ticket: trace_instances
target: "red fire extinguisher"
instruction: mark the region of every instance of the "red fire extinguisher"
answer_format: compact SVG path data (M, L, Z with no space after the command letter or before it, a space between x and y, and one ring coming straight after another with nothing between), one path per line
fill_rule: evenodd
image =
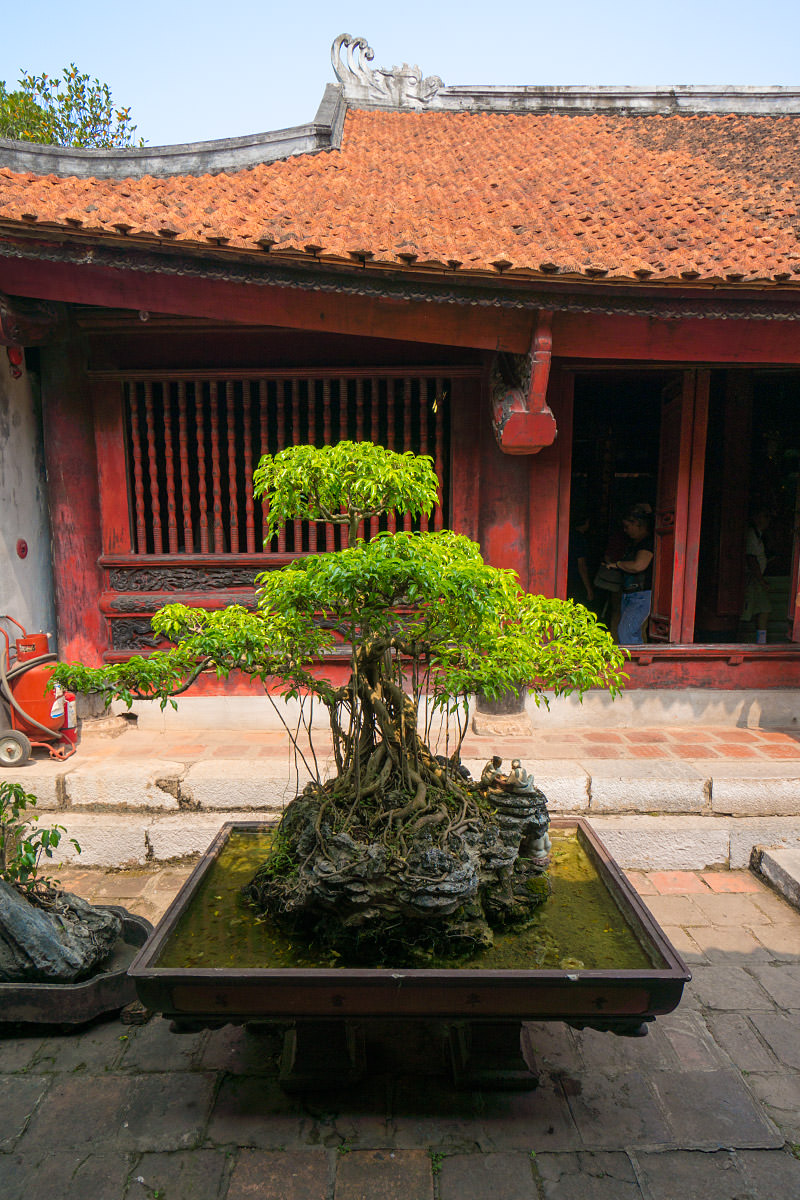
M48 747L51 758L63 760L75 753L77 742L76 696L57 685L49 687L56 655L49 652L48 634L44 633L28 634L20 622L5 614L0 619L9 621L22 632L12 645L8 633L0 626L0 634L6 645L0 644L0 766L20 766L29 760L32 746Z

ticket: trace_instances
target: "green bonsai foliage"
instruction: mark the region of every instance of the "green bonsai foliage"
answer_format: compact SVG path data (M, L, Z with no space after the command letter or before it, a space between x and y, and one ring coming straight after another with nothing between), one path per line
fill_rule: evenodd
M430 514L439 488L430 458L387 451L367 442L320 449L302 445L262 459L255 476L257 495L269 495L270 535L284 521L321 519L346 525L349 545L339 551L309 555L260 576L257 611L232 606L221 613L169 605L153 618L153 629L173 642L175 649L97 669L59 665L54 678L73 689L103 691L107 699L159 698L164 704L206 669L224 676L237 669L303 704L305 729L287 731L299 750L309 736L311 749L306 762L312 781L284 813L274 853L247 890L252 900L291 930L315 936L343 951L373 961L416 945L439 950L468 950L491 940L491 926L528 921L548 889L530 885L532 871L517 861L520 839L509 850L509 836L488 795L459 770L459 751L467 726L469 698L477 692L491 697L528 688L537 701L601 686L616 694L623 682L624 655L586 608L524 592L514 573L486 565L476 544L452 531L383 533L367 541L357 535L362 522L393 507ZM323 779L313 745L312 710L315 703L327 711L335 773ZM337 645L348 649L350 677L339 685L317 667ZM441 737L439 758L431 747L434 732Z
M0 782L0 877L31 898L53 890L58 881L45 876L39 871L42 857L52 859L54 850L60 843L62 835L66 831L63 826L56 825L48 829L33 828L39 815L26 812L37 804L36 795L24 791L23 785ZM81 848L75 839L69 839L79 853Z
M309 445L295 446L261 459L254 476L256 497L269 496L269 537L290 519L322 520L345 526L348 545L354 545L363 520L395 510L414 516L431 511L437 500L438 483L429 458L408 452L400 454L368 442L343 441L335 445L319 448Z

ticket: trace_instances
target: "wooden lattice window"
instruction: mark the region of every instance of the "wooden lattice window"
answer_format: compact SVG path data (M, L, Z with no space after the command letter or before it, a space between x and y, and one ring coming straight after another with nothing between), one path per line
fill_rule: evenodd
M449 524L449 381L444 378L404 374L330 376L314 375L223 379L215 378L127 381L125 391L132 529L131 542L135 555L294 554L334 549L340 546L341 527L321 522L292 522L263 547L265 511L253 497L252 476L261 454L308 442L320 446L344 439L373 441L395 449L430 454L440 481L440 501L431 517L415 522L392 514L370 522L370 537L381 528L443 528Z

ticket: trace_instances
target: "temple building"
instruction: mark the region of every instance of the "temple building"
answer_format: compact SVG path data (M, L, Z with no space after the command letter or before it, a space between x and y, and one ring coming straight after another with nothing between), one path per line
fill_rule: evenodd
M254 577L266 568L339 545L335 527L296 522L263 546L264 513L250 486L258 456L295 443L364 439L432 455L441 484L440 503L423 528L450 527L479 541L490 564L515 569L525 588L560 597L569 592L570 531L580 522L591 577L616 543L623 517L637 504L654 517L653 600L642 643L631 648L630 689L777 694L800 685L798 482L800 379L800 88L454 87L411 67L375 70L367 42L342 35L332 49L334 73L313 123L224 142L112 151L81 151L0 140L0 571L7 580L3 602L36 627L55 622L59 656L95 665L154 647L149 617L167 601L209 606L254 602ZM770 620L764 644L744 606L747 533L756 512L766 512ZM615 597L596 588L592 603L609 621Z

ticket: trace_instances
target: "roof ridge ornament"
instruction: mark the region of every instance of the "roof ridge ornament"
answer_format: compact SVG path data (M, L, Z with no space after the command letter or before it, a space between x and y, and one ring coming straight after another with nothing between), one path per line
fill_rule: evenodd
M365 38L343 33L334 40L331 50L331 61L335 75L343 86L346 98L396 108L409 107L418 108L431 102L444 84L439 76L431 76L423 79L419 66L405 63L400 67L372 69L368 64L374 59L374 52Z

